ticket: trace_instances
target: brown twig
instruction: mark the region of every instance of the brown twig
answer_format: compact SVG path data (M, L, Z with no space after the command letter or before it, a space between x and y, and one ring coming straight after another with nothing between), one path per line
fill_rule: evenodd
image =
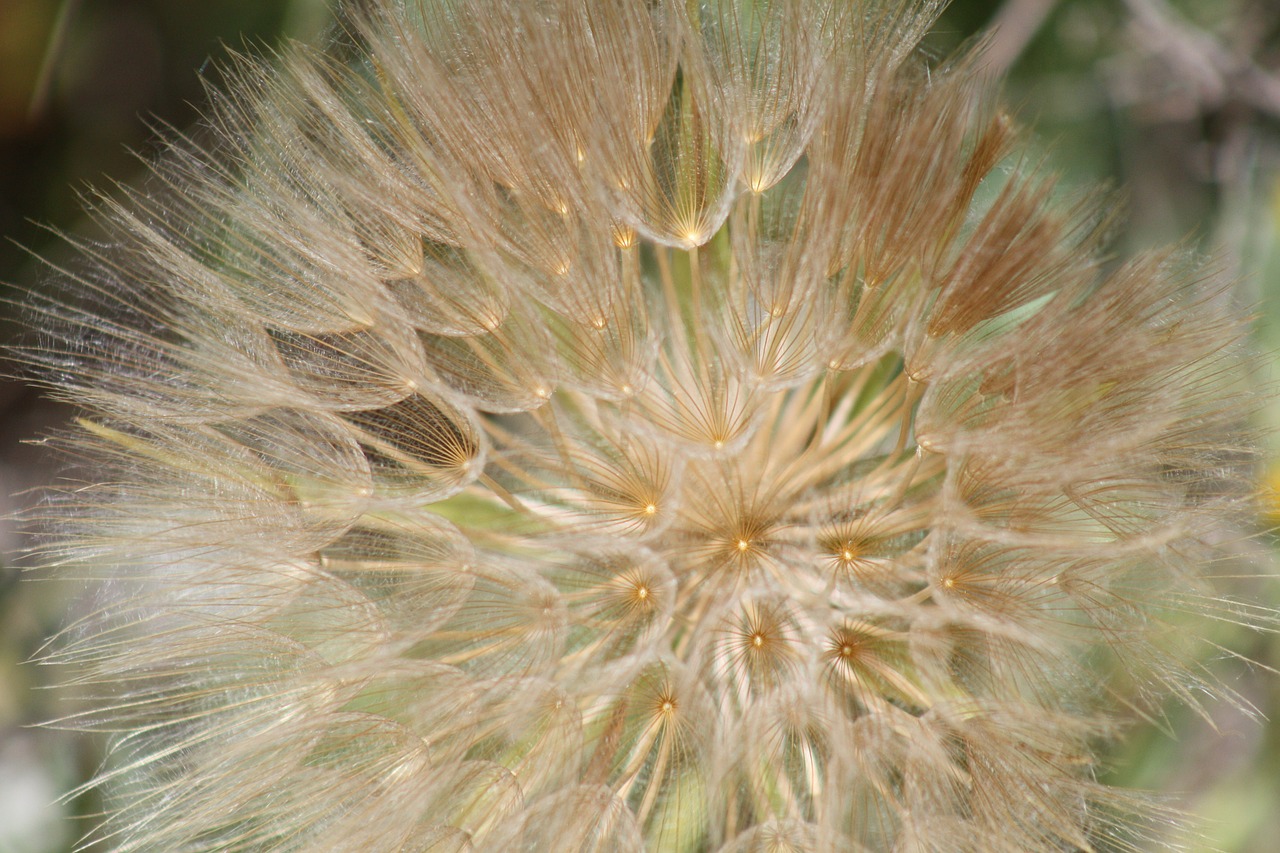
M1002 75L1013 65L1039 30L1048 16L1057 4L1057 0L1007 0L992 20L988 28L991 33L989 47L986 53L987 69L997 75Z

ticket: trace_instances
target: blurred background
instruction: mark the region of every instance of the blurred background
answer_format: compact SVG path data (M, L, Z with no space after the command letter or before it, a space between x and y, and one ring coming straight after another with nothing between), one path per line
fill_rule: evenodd
M1257 348L1280 364L1280 3L1275 0L954 0L925 46L939 58L976 37L988 37L988 68L1007 75L1006 100L1028 131L1035 159L1047 157L1063 174L1066 187L1120 186L1129 210L1114 241L1118 255L1179 241L1213 257L1239 283L1239 301L1257 310ZM287 38L315 39L330 20L328 0L0 0L0 238L0 281L23 289L39 287L46 274L35 255L57 262L63 249L53 229L85 234L79 199L85 189L138 180L139 160L155 150L153 126L190 127L203 100L202 79L216 79L216 65L229 49L259 49ZM54 464L35 442L71 415L17 379L0 379L0 853L67 853L100 806L92 793L59 802L57 796L88 779L100 761L101 743L32 725L59 716L59 698L45 687L54 673L26 662L65 621L78 590L25 575L14 565L22 543L10 516L37 498L28 490L57 476ZM1136 728L1106 766L1110 782L1166 792L1171 803L1203 815L1202 838L1190 840L1192 850L1272 853L1280 840L1280 673L1280 639L1221 624L1211 639L1229 651L1211 663L1258 712L1256 717L1220 704L1205 718L1179 708ZM1253 572L1275 572L1274 538L1261 523L1230 546ZM1280 445L1272 441L1259 467L1259 484L1269 495L1280 482ZM1241 594L1269 595L1280 606L1280 585L1241 580ZM0 341L14 334L10 309L0 304ZM1263 428L1280 427L1280 405L1271 404ZM1280 506L1271 500L1269 523L1280 523Z

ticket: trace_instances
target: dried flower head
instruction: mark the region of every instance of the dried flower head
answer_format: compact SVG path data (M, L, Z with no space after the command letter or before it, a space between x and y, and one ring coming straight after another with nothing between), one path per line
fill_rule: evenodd
M214 102L207 141L173 143L148 190L98 205L111 245L82 247L91 262L66 274L74 295L42 306L53 383L89 412L72 444L96 466L95 480L65 494L51 560L107 577L99 604L53 650L100 698L66 723L116 734L109 762L96 781L115 796L100 833L119 851L997 851L1129 849L1133 798L1094 780L1095 755L1114 709L1217 688L1187 664L1189 639L1168 618L1188 610L1246 617L1199 580L1210 536L1237 498L1238 320L1206 275L1172 251L1112 265L1099 256L1107 219L1097 199L1065 200L1048 175L1014 155L1016 138L969 55L929 69L914 50L938 3L795 0L381 0L353 5L326 52L295 46L271 63L239 58Z

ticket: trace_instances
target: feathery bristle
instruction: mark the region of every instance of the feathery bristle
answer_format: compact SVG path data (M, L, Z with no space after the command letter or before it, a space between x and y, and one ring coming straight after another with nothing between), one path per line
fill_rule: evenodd
M1272 614L1231 604L1199 581L1213 535L1241 502L1241 324L1212 277L1171 251L1109 268L1099 255L1106 219L1096 198L1064 199L1050 176L1018 159L1016 131L987 95L973 55L928 69L913 51L939 5L931 0L844 4L805 0L537 0L382 0L352 5L331 52L293 46L273 62L237 58L215 100L204 147L178 140L154 167L154 188L99 204L112 245L87 246L62 301L35 306L48 341L28 353L62 394L88 410L71 448L98 465L97 480L60 496L48 559L106 579L99 606L47 653L100 698L61 723L117 736L99 779L115 806L96 833L118 851L994 851L1128 849L1127 816L1144 805L1095 781L1095 751L1119 705L1226 692L1193 671L1168 622L1186 609L1260 625Z

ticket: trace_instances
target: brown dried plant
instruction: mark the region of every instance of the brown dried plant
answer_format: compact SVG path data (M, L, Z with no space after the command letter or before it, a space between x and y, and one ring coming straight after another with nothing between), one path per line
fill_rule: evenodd
M100 200L96 212L111 237L65 273L66 294L35 306L47 381L88 412L67 444L94 472L51 504L60 528L45 560L102 579L97 604L48 651L94 699L61 724L113 734L109 760L96 780L115 804L95 834L119 851L1000 851L1137 849L1162 810L1096 780L1098 748L1125 715L1226 693L1196 661L1187 613L1262 625L1271 616L1215 591L1208 572L1224 522L1245 503L1241 323L1213 275L1172 249L1118 264L1103 257L1109 201L1070 198L1026 159L972 52L931 66L916 49L938 8L932 0L843 3L814 0L372 0L351 5L330 45L235 62L214 98L205 141L173 141L146 189Z

